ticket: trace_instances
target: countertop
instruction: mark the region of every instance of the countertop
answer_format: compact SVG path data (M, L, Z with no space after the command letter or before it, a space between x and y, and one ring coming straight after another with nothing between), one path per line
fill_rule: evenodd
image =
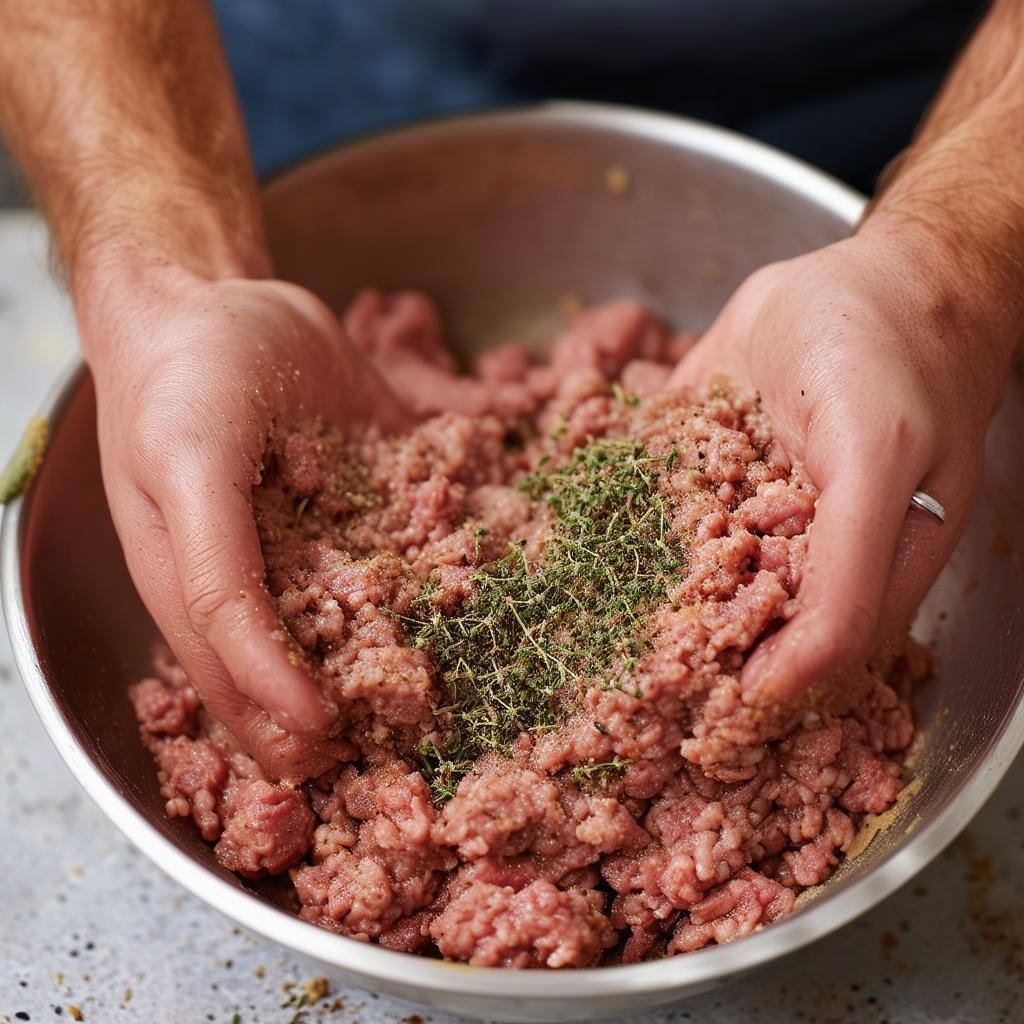
M128 844L80 789L45 737L16 675L5 633L0 639L0 855L0 1023L78 1019L103 1024L143 1021L159 1024L395 1024L402 1021L456 1024L456 1020L353 988L334 990L297 1019L281 986L310 980L316 970L271 944L253 939L173 883ZM1024 760L1019 759L991 801L956 843L884 905L808 949L664 1013L633 1018L631 1024L692 1021L696 1024L932 1024L991 1024L1024 1021L1024 821ZM0 450L6 457L25 421L73 349L74 331L66 300L47 275L45 230L32 212L0 212Z

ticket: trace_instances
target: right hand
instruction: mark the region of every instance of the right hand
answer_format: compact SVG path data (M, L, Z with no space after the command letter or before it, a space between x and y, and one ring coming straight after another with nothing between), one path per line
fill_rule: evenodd
M298 665L265 583L265 568L253 513L252 489L258 482L271 426L321 415L343 427L371 419L391 428L405 427L407 418L390 390L354 348L329 310L309 292L281 281L240 279L206 280L175 269L163 268L117 293L108 285L78 307L81 334L97 390L101 463L107 497L132 578L155 621L209 710L273 776L294 780L324 771L336 757L335 744L325 736L338 711Z

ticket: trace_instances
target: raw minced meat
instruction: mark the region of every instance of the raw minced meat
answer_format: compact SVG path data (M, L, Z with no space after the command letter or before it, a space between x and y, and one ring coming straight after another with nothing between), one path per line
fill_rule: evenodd
M302 918L345 935L485 966L565 967L636 961L729 941L787 914L800 890L826 880L850 846L862 818L890 808L901 789L901 762L914 737L910 687L928 671L929 661L910 640L791 705L764 708L743 703L738 676L754 645L794 615L818 492L778 446L757 397L719 387L685 397L661 393L671 365L692 339L669 333L635 301L615 301L576 316L543 364L516 345L488 350L461 376L445 346L439 316L424 296L365 292L345 318L349 334L425 419L405 437L385 437L371 427L346 436L317 421L278 431L254 502L271 592L299 659L340 706L336 766L315 779L272 780L202 707L197 693L166 651L131 692L143 738L154 754L169 816L190 817L225 866L254 879L290 869ZM626 559L584 550L596 518L626 519ZM515 685L489 702L474 657L499 681ZM507 650L505 606L523 627L516 650ZM476 617L485 618L495 639L481 654ZM536 600L552 600L550 631ZM614 478L622 493L600 492Z

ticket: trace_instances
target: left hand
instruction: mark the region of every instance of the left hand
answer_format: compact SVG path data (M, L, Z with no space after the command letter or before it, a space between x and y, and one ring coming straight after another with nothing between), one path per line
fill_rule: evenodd
M804 466L820 491L796 616L752 655L741 677L746 700L755 702L784 699L870 655L889 633L906 625L951 554L966 525L981 477L985 431L1001 397L1005 363L980 329L963 320L957 305L953 266L927 267L904 250L897 236L862 234L819 251L760 269L743 284L702 339L675 370L669 387L695 387L717 374L759 391L780 443L791 460ZM945 505L945 523L908 508L911 494L923 488Z

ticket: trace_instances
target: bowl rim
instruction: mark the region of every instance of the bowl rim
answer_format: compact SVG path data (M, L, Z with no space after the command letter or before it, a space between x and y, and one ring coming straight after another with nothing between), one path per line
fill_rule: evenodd
M1001 735L992 743L978 769L928 824L916 829L896 851L862 878L851 880L782 921L736 941L688 954L643 963L563 971L530 971L528 977L509 969L476 967L394 951L326 931L238 887L173 843L128 801L77 741L73 727L49 689L32 640L21 581L21 555L31 506L32 490L6 505L0 525L0 599L16 665L46 732L76 779L121 832L178 884L248 930L342 971L387 984L396 982L431 993L560 1003L609 995L670 993L711 984L788 954L843 926L896 890L944 849L984 804L1024 743L1024 701L1009 713ZM730 131L672 115L607 104L555 101L515 108L443 116L351 140L297 163L271 181L357 149L443 132L471 132L482 125L557 124L597 127L667 142L684 143L798 191L854 226L866 203L855 191L796 159ZM54 430L87 374L79 358L60 374L39 409Z

